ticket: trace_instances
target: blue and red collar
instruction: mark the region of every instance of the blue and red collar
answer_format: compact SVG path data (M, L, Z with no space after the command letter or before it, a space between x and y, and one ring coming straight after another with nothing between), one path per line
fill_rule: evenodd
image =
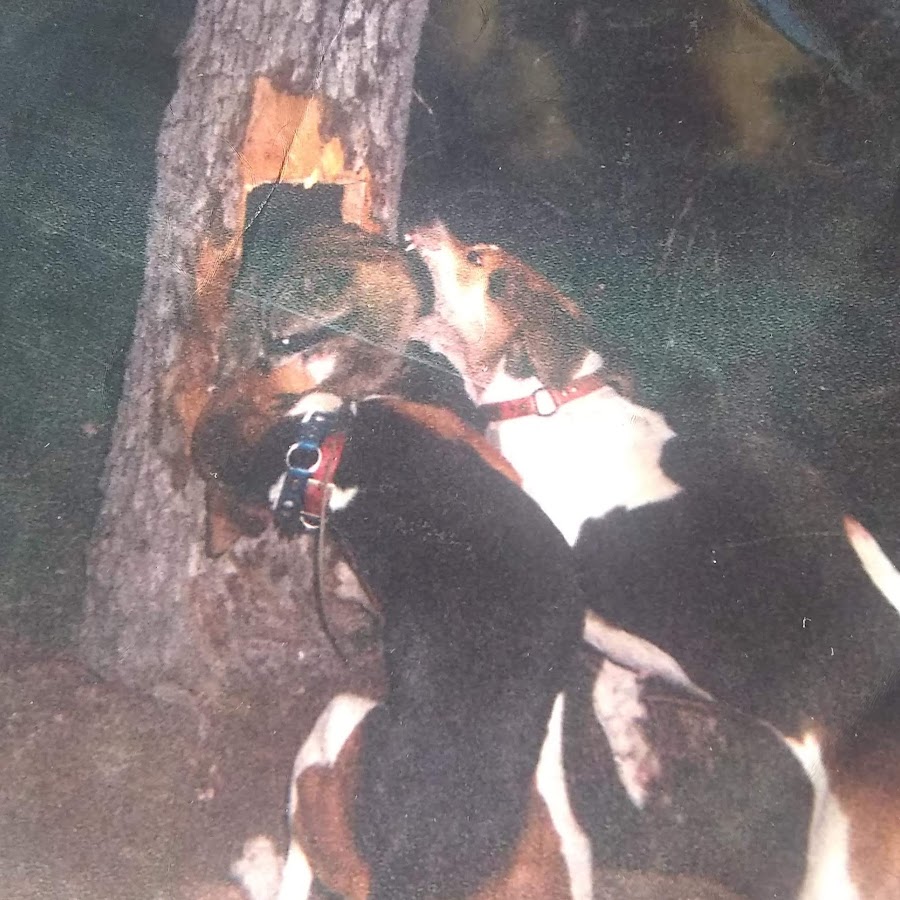
M309 414L298 424L294 441L288 448L285 455L286 468L278 495L272 506L276 524L280 530L290 534L301 530L315 530L319 528L326 510L330 485L340 463L346 440L346 432L339 427L344 418L334 413L317 411Z

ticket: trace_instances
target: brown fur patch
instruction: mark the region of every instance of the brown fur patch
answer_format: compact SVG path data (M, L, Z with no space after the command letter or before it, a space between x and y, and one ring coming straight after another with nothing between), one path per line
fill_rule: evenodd
M207 555L212 558L216 558L229 551L239 538L243 536L257 537L264 531L270 521L269 510L241 503L228 488L215 482L209 482L206 486L205 498L206 508L206 526L205 543Z
M303 366L286 364L267 370L256 368L243 372L229 384L214 392L198 420L192 445L192 455L195 466L204 478L214 478L228 460L243 455L259 441L268 429L284 415L298 396L314 388L315 382Z
M898 755L894 755L889 759L884 759L885 765L892 768L893 791L886 791L883 785L868 784L858 785L842 804L850 819L850 875L865 900L892 900L900 896L900 795L897 790Z
M853 737L851 751L838 755L827 754L826 761L833 782L832 789L850 823L849 864L850 875L861 896L867 900L891 900L900 896L900 735L893 733L890 727L863 722Z
M544 802L534 787L528 802L526 826L507 868L495 876L484 886L473 895L472 900L571 900L569 876L562 853L560 839L555 830Z
M370 877L368 868L355 849L351 820L352 810L357 787L362 730L359 726L344 746L333 767L315 766L306 769L297 780L297 806L292 823L292 836L303 849L315 875L327 888L350 900L364 900L368 893ZM526 825L507 866L472 895L470 900L570 900L569 877L561 851L560 841L543 800L533 786L528 804Z
M354 799L356 795L363 730L358 726L342 749L333 767L313 766L302 772L296 782L297 804L292 823L292 837L302 848L317 879L329 889L336 892L348 900L365 900L369 892L370 874L368 868L355 849L351 819Z
M489 248L481 252L481 269L485 272L489 301L501 313L512 336L511 345L506 348L514 365L516 355L522 355L546 386L561 388L571 380L589 348L590 342L590 328L586 315L574 301L556 288L549 280L514 256L501 249ZM499 293L490 291L491 278L502 286ZM497 278L503 272L502 281Z
M214 558L228 551L240 536L259 536L269 521L268 510L241 502L230 489L216 479L239 461L248 458L256 444L287 410L299 395L313 388L315 384L303 366L283 365L270 370L254 369L243 372L228 385L214 393L199 418L193 433L191 456L196 472L207 481L206 500L206 552Z
M467 444L493 468L514 483L521 486L521 478L504 457L479 433L469 427L450 411L442 408L403 400L399 398L387 397L381 401L396 411L448 440Z

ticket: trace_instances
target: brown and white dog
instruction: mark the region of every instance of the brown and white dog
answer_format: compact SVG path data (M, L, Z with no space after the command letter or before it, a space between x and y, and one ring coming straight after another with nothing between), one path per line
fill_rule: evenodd
M324 518L381 611L387 694L382 700L341 694L328 704L299 753L292 778L290 808L291 842L277 897L298 900L308 896L314 878L346 898L389 900L430 896L491 900L591 898L591 850L569 804L562 756L563 690L582 629L585 603L571 563L571 550L537 505L520 488L508 464L476 433L443 410L386 397L347 402L321 391L303 395L254 441L226 411L207 418L196 439L204 477L227 481L242 502L264 507L268 496L279 530L290 537L314 516ZM252 859L272 860L257 841L237 870L258 900L272 896L274 878L261 877Z
M583 311L544 277L501 248L488 244L464 245L439 222L408 234L409 245L420 253L434 280L435 312L421 323L417 334L437 352L444 353L460 372L470 395L489 419L489 432L523 480L524 487L539 503L573 546L585 520L601 517L616 507L629 509L673 496L680 489L662 470L660 459L664 445L674 435L661 414L632 403L615 390L603 369L603 361L591 347L592 327Z
M535 270L494 244L464 245L439 222L414 230L407 238L424 259L434 282L435 312L420 324L419 336L458 367L469 393L489 419L488 433L574 549L586 583L601 586L603 615L672 655L693 685L775 727L801 760L816 791L803 900L900 896L900 720L895 680L900 664L900 575L869 533L844 513L813 470L777 441L752 431L705 426L695 433L676 434L661 413L640 406L617 390L592 346L589 323L581 309ZM861 748L855 734L877 735L878 747Z

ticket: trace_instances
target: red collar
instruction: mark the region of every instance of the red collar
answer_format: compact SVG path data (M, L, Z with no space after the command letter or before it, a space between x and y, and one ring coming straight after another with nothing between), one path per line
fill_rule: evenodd
M318 528L324 515L328 497L328 489L341 459L347 437L342 431L327 435L320 445L320 460L308 480L303 495L302 509L299 518L307 529Z
M545 417L552 416L562 405L587 395L606 386L605 380L596 372L576 379L564 388L559 389L540 387L531 394L520 398L481 405L479 409L489 422L494 422L534 415Z

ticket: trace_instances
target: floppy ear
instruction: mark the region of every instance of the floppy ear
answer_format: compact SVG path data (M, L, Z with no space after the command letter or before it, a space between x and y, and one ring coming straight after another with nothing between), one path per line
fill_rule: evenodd
M519 272L509 268L496 270L489 279L489 292L492 298L499 301L501 296L507 309L514 308L517 328L509 349L506 363L507 371L515 377L527 377L535 375L548 387L561 388L571 380L591 346L591 329L586 315L574 302L537 273L526 270Z
M214 558L228 551L240 536L256 537L264 531L271 518L265 502L268 487L274 479L266 480L273 470L277 471L279 459L274 464L261 452L260 445L265 435L314 383L304 370L293 371L288 365L272 369L255 368L242 374L230 384L214 393L199 417L192 436L191 458L195 472L206 482L206 553Z
M505 359L505 371L514 378L523 379L534 377L540 377L530 355L529 349L523 337L517 336L509 346Z
M241 536L257 537L264 531L269 520L266 508L241 504L228 488L213 482L208 482L205 490L206 515L205 549L209 557L216 558L229 551Z

